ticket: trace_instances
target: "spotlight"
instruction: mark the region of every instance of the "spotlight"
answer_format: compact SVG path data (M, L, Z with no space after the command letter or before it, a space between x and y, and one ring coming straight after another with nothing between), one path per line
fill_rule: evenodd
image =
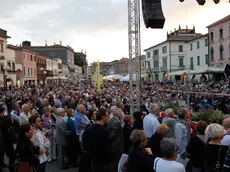
M184 2L184 0L179 0L180 2Z
M221 0L213 0L215 4L218 4L220 1Z
M207 0L197 0L197 3L200 5L204 5L206 1Z

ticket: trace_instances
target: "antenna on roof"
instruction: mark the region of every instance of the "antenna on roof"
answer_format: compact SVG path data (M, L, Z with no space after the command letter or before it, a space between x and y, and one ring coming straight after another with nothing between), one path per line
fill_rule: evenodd
M45 46L47 46L47 39L45 42Z
M187 26L187 5L185 5L185 23Z

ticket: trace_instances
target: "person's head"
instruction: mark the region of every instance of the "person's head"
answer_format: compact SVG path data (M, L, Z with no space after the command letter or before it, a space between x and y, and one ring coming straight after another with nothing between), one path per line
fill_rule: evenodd
M5 112L6 109L4 107L0 106L0 117L4 116Z
M124 104L120 101L118 102L116 103L118 104L116 104L118 108L119 108L123 110L124 108Z
M43 110L43 115L47 117L50 115L50 108L48 107L44 107Z
M42 130L42 121L40 117L41 116L35 115L34 115L30 117L29 120L29 124L32 125L35 130Z
M108 111L102 108L103 109L99 109L97 113L96 118L97 122L101 123L103 125L107 124L107 123L109 119L109 115Z
M130 115L126 115L123 120L126 126L132 126L134 124L134 120L132 116Z
M165 115L170 118L174 118L175 114L173 109L171 108L169 108L165 110Z
M74 109L70 108L69 110L68 108L67 115L69 118L70 118L75 116L75 112Z
M230 129L230 118L226 118L225 120L224 118L223 125L224 129L226 130Z
M205 121L199 121L196 125L196 130L197 130L199 134L204 135L205 133L205 131L208 125L207 124Z
M90 120L96 121L97 111L98 110L93 110L93 109L89 111L88 118Z
M114 114L117 109L118 109L117 106L111 106L110 109L110 113L113 114Z
M81 113L82 114L86 114L87 112L85 106L83 104L79 104L77 107L77 112Z
M222 140L222 139L224 135L224 128L220 125L216 123L215 123L208 125L208 126L205 131L205 135L208 139L217 140Z
M157 116L161 115L160 114L160 109L158 105L156 104L152 104L150 107L150 112Z
M187 122L188 124L190 122L191 118L190 112L185 108L182 108L177 111L178 118Z
M30 110L30 106L27 104L23 104L22 107L22 111L26 114L28 114Z
M65 109L63 108L58 108L57 111L57 116L64 117L65 117L66 113Z
M21 141L25 139L26 138L32 138L33 136L33 127L29 124L22 124L24 125L20 125L18 133L18 139Z
M145 132L143 131L145 130L140 130L136 129L134 130L133 130L130 136L130 139L133 145L138 147L143 148L147 145L147 137Z
M144 116L142 112L140 111L136 111L133 113L133 118L134 116L135 120L139 121L143 119Z
M116 116L119 120L122 120L123 114L123 113L122 109L116 109L114 114L112 115Z
M170 160L174 160L174 162L177 158L177 152L178 148L176 140L172 138L165 138L161 141L160 145L160 149L163 156L163 158L170 159Z
M169 132L170 129L169 128L166 124L159 124L161 125L157 128L156 132L162 137L165 137Z
M52 107L51 109L51 113L56 115L57 113L57 108L56 107Z
M12 104L12 109L17 112L21 111L20 110L20 107L18 103L16 102Z

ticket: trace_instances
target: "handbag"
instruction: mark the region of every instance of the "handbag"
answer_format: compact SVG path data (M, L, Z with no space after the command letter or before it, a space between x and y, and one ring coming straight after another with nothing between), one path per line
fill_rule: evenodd
M15 167L15 171L13 172L37 172L37 171L34 166L30 164L27 162L18 162Z

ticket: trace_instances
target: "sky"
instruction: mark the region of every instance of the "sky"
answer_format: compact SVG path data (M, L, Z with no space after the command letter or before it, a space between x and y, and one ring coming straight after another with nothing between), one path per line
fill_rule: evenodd
M15 45L25 40L31 41L32 45L45 45L46 40L48 45L57 44L62 40L62 45L70 45L77 53L82 50L87 52L87 57L89 62L98 61L111 61L124 57L128 57L128 9L127 0L32 0L0 0L0 28L8 31L8 35L12 37L7 42ZM187 27L192 28L194 24L198 33L207 33L206 26L230 14L230 4L227 0L223 0L218 4L214 4L213 0L208 0L204 6L199 6L195 0L186 0L182 3L177 0L162 0L162 4L164 15L166 19L164 29L146 29L141 16L141 46L142 50L152 46L165 40L167 31L172 31L180 25L183 28Z

